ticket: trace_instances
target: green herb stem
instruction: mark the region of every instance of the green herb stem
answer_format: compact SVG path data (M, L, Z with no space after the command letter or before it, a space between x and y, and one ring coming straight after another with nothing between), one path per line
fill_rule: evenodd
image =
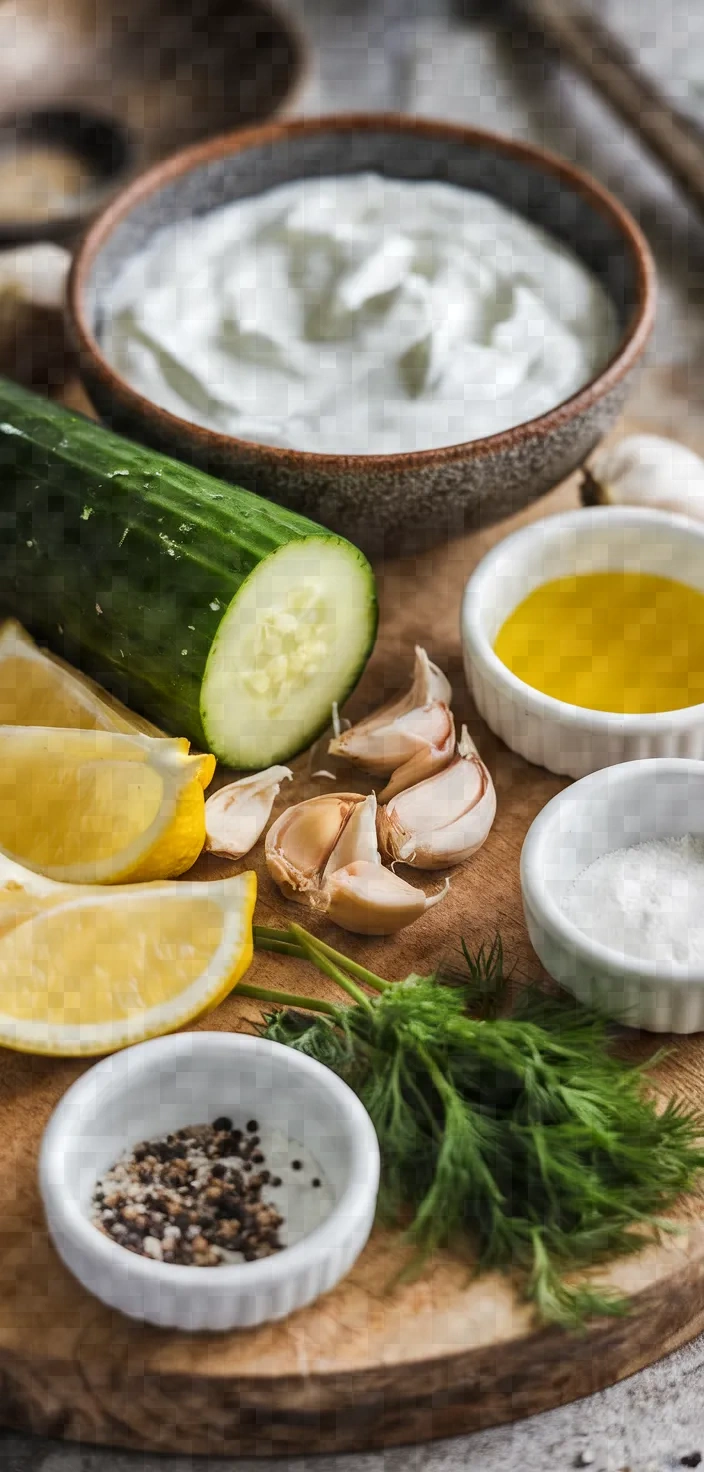
M268 989L249 983L239 982L234 990L237 994L260 1001L327 1014L336 1018L339 1010L334 1004L321 999L308 997L282 991L278 989Z
M320 950L316 941L310 934L301 927L292 924L290 928L292 933L296 938L305 954L316 966L323 973L336 983L360 1006L368 1010L372 1010L372 1003L365 993Z
M279 941L291 941L290 928L272 927L268 927L255 925L253 928L253 934L255 943L266 940Z
M297 959L305 959L304 953L299 945L293 942L282 939L272 939L255 937L255 947L257 951L264 951L277 954L287 955Z
M369 987L378 992L382 992L395 985L395 983L387 981L333 948L318 938L310 936L316 948L341 969L350 975L366 983Z
M346 973L364 982L375 991L380 992L394 985L332 947L298 925L295 929L306 935L319 951ZM277 951L302 958L305 954L299 944L291 939L293 926L283 930L271 927L254 926L253 932L256 949L263 950Z

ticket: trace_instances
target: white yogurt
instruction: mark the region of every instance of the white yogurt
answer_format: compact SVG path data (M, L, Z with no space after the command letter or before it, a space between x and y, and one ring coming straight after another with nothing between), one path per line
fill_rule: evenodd
M251 441L317 452L361 454L413 451L453 444L496 433L543 414L572 395L603 367L618 340L615 311L603 288L576 256L550 236L486 195L442 183L395 181L371 173L297 181L164 229L119 273L109 298L101 344L110 362L145 396L183 419Z

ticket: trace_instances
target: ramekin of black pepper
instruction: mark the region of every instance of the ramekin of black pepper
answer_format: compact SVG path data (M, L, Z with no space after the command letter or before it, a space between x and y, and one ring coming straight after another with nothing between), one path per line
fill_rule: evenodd
M244 1035L202 1032L156 1039L107 1058L84 1074L67 1092L47 1126L40 1155L40 1184L50 1235L66 1267L99 1299L131 1317L188 1331L243 1328L286 1316L329 1290L347 1273L366 1243L374 1216L379 1173L379 1152L373 1125L355 1095L336 1076L311 1059L266 1040Z

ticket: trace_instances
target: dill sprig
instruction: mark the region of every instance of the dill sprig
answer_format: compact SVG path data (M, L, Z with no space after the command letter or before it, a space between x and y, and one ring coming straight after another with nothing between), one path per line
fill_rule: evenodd
M662 1216L695 1183L704 1166L704 1117L671 1100L659 1109L643 1068L625 1062L614 1053L607 1021L575 1001L531 987L517 989L510 1006L500 939L473 955L462 945L463 968L389 983L293 924L285 931L255 928L256 946L310 961L348 994L341 1004L240 984L240 992L283 1007L264 1016L263 1035L317 1059L345 1079L366 1106L377 1131L383 1164L378 1216L388 1224L404 1224L418 1264L439 1247L467 1245L480 1270L495 1268L513 1273L542 1321L577 1328L593 1315L625 1313L627 1301L587 1278L574 1283L569 1275L639 1249L673 1227Z

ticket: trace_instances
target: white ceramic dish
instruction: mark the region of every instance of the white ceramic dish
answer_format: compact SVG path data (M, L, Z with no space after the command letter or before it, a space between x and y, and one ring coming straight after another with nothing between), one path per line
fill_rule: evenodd
M630 958L584 935L562 912L561 901L572 880L585 867L606 853L649 840L692 833L704 837L704 761L665 758L630 762L599 771L578 782L553 798L534 820L524 842L521 859L521 882L525 915L532 944L549 975L575 995L626 1025L657 1032L689 1033L704 1030L704 971Z
M495 655L492 645L505 619L529 593L546 581L574 573L625 569L673 577L704 592L704 527L686 518L657 511L612 507L570 512L548 517L507 537L485 556L467 583L462 607L461 628L466 675L480 713L494 732L523 757L554 772L576 778L620 762L649 757L704 757L704 704L684 709L649 715L620 715L573 706L540 693L515 676Z
M172 1329L218 1331L251 1326L287 1315L329 1290L347 1273L367 1241L374 1215L379 1175L379 1153L375 1131L361 1103L344 1083L317 1062L275 1043L246 1035L200 1032L152 1040L112 1056L88 1071L71 1087L52 1116L43 1139L40 1161L40 1184L51 1237L66 1266L98 1299L132 1317ZM89 1218L95 1181L130 1146L190 1124L210 1121L224 1114L281 1129L315 1156L333 1190L335 1203L324 1222L296 1244L260 1261L203 1268L158 1263L125 1250L96 1229Z

